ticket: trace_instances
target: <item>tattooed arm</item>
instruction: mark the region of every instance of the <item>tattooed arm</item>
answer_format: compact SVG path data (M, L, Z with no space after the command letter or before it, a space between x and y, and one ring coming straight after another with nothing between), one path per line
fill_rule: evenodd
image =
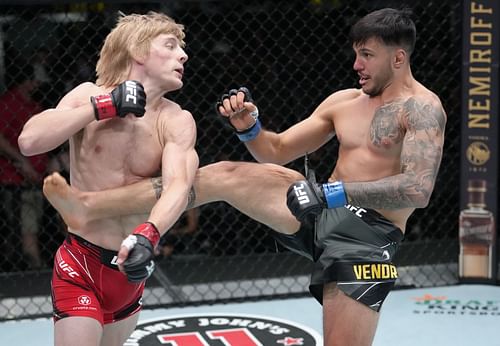
M426 207L432 193L442 157L446 119L445 113L439 101L425 103L410 97L403 105L403 116L407 129L404 137L400 161L402 173L371 182L361 182L345 183L345 188L350 204L371 208L386 209L421 208Z

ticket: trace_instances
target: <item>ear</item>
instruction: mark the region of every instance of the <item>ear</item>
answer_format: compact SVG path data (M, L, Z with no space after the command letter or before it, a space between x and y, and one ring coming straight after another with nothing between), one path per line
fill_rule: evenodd
M147 58L136 50L130 52L132 59L137 63L141 65L143 65L146 59Z
M407 58L407 54L405 50L403 49L397 49L395 52L394 58L393 61L394 68L398 69L402 67L405 63Z

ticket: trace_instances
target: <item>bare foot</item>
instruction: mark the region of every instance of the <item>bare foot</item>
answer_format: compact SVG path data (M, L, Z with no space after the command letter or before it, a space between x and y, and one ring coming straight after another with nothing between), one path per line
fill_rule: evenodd
M59 173L55 172L45 178L43 186L43 192L45 196L51 204L59 213L67 225L68 226L73 229L80 229L87 221L87 212L86 207L83 201L80 197L81 193L78 189L71 187Z

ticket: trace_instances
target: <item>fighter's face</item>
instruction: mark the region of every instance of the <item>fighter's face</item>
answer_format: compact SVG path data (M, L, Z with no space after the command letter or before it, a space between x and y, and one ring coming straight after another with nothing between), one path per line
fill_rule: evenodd
M188 57L177 38L173 35L169 34L161 34L151 41L151 46L150 53L146 60L147 69L152 77L159 78L166 86L170 90L176 90L182 87L183 83L182 80L184 72L184 63L187 61Z
M365 93L371 96L376 96L381 94L392 82L394 75L392 68L392 59L394 52L394 50L383 44L379 39L372 38L361 44L354 44L353 48L356 56L353 67L358 74L359 78L359 83Z

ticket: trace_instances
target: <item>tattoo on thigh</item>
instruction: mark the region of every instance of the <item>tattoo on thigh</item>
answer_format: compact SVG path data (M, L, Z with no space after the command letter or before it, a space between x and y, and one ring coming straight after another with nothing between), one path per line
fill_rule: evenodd
M188 194L188 203L186 209L190 209L194 207L195 202L196 198L196 194L194 188L195 187L191 187L191 188Z
M156 178L151 178L151 181L153 189L155 193L156 199L158 199L161 197L162 189L162 178L160 177L154 177Z

